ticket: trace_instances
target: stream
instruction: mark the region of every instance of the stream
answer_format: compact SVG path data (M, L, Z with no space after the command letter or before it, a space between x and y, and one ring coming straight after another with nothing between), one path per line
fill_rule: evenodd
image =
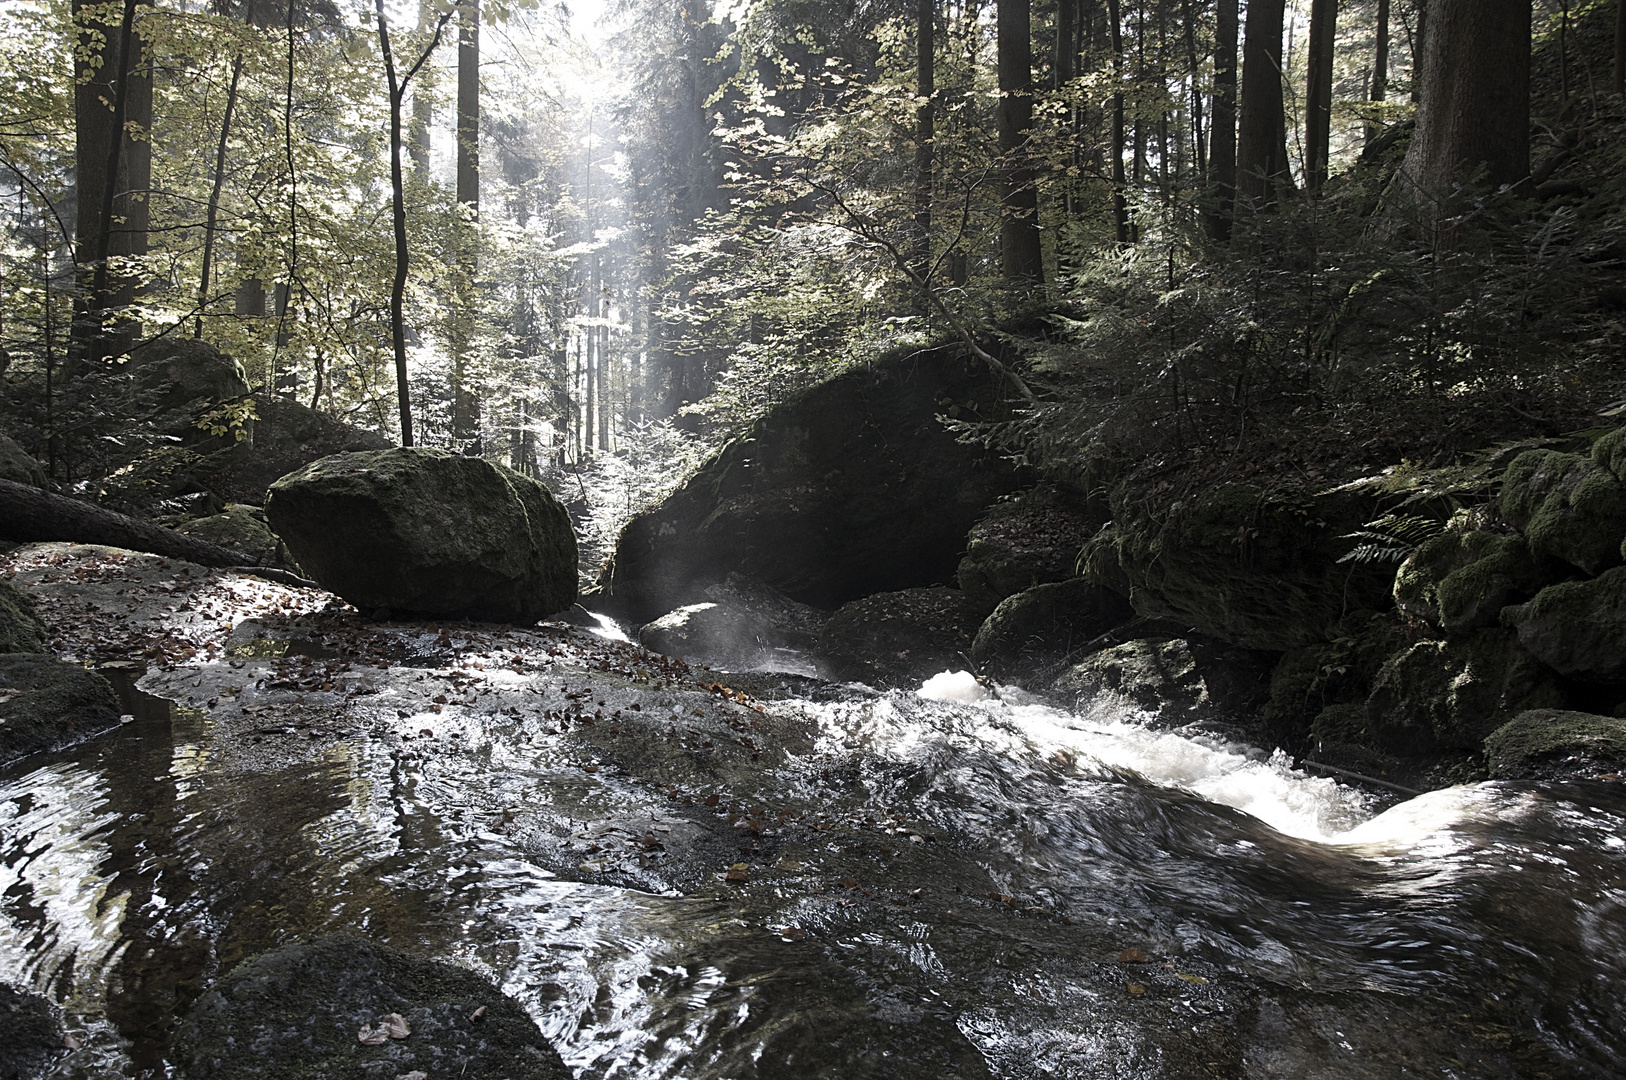
M1149 717L1109 703L1080 715L946 673L911 694L759 674L710 685L610 669L584 630L561 631L367 669L370 685L296 694L299 706L338 701L313 721L272 678L332 661L250 650L145 676L137 718L110 734L0 770L0 976L60 1002L75 1049L57 1059L51 1078L161 1077L177 1018L219 974L275 945L344 929L476 969L522 1002L579 1078L842 1077L1618 1077L1626 1046L1626 803L1619 784L1458 786L1397 803L1296 769L1283 756L1157 728ZM617 662L637 662L633 646L602 642Z

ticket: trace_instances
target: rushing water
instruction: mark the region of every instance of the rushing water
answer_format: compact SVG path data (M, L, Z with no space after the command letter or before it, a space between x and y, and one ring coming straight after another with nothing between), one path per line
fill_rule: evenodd
M1078 716L945 674L916 694L815 690L764 706L803 735L755 779L738 772L716 807L628 767L584 770L542 743L550 730L522 711L435 715L437 738L410 738L419 716L338 732L271 760L248 757L207 711L157 709L103 738L0 770L0 975L61 1002L78 1049L58 1060L56 1078L159 1075L176 1016L224 969L275 944L345 928L475 967L522 1001L580 1077L1492 1077L1620 1075L1626 1055L1626 799L1614 783L1526 788L1492 783L1434 792L1387 808L1349 786L1295 772L1282 756L1161 731L1118 709ZM688 713L688 700L610 688L608 706ZM748 886L720 880L736 851L750 851Z

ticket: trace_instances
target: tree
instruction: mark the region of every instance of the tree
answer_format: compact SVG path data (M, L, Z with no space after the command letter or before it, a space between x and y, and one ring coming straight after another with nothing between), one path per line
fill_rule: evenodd
M1305 117L1305 172L1306 184L1312 196L1319 196L1327 179L1330 144L1333 71L1337 24L1337 0L1313 0L1310 19L1308 76Z
M934 38L935 0L916 0L916 91L919 102L916 115L915 195L914 224L917 233L915 257L919 275L923 278L929 276L931 261L931 222L934 175L933 167L935 74L934 65L935 42ZM916 305L921 310L925 310L926 300L920 297Z
M1389 39L1390 27L1390 0L1378 0L1375 21L1375 48L1369 97L1372 102L1380 103L1386 100L1388 84ZM1380 131L1376 125L1368 124L1365 135L1369 143Z
M385 67L390 117L390 166L392 193L392 219L395 255L395 265L391 288L389 317L396 375L401 442L404 447L414 446L406 351L404 302L409 266L409 255L402 158L403 148L403 106L405 94L412 79L425 65L440 42L445 26L456 9L448 6L438 17L431 40L410 68L398 75L388 29L383 0L375 0L375 15L379 40Z
M1030 285L1043 283L1043 273L1036 182L1028 145L1033 125L1030 0L998 0L996 7L999 93L998 124L999 149L1003 159L1001 201L1001 264L1005 279L1011 284Z
M1121 13L1119 0L1107 0L1110 43L1112 54L1114 92L1112 97L1111 168L1114 232L1116 243L1127 246L1131 239L1124 160L1125 148L1125 96L1123 87L1125 79Z
M1283 98L1282 45L1285 0L1249 0L1244 40L1241 112L1237 151L1238 205L1267 206L1275 200L1278 188L1289 182Z
M1209 234L1217 240L1225 240L1229 235L1236 192L1237 156L1237 66L1239 13L1238 0L1217 0L1214 62L1215 66L1210 145L1211 185L1206 219Z
M453 433L458 440L477 439L480 409L478 394L470 387L469 352L473 336L480 193L479 0L471 0L459 10L456 188L458 214L458 250L456 256L457 295L453 314L452 355Z
M1495 186L1515 184L1529 176L1531 5L1529 0L1431 0L1420 68L1421 91L1416 130L1404 161L1401 175L1417 197L1426 200L1440 199L1471 174L1481 169L1483 181Z

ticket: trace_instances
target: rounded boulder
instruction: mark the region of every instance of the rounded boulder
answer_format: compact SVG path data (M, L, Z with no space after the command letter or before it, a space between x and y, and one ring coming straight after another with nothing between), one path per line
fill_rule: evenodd
M577 595L577 544L567 511L542 484L498 465L436 449L402 448L381 451L341 453L315 461L277 480L264 509L271 526L304 571L323 586L364 611L431 618L465 618L526 624L571 606Z

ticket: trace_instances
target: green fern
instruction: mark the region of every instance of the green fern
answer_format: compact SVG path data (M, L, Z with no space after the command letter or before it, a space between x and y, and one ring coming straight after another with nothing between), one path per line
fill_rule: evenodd
M1361 565L1390 562L1399 563L1429 539L1443 532L1444 524L1436 518L1391 512L1365 524L1362 529L1342 535L1341 539L1360 541L1354 548L1339 559L1338 563L1351 562Z

